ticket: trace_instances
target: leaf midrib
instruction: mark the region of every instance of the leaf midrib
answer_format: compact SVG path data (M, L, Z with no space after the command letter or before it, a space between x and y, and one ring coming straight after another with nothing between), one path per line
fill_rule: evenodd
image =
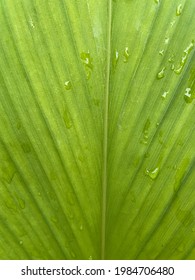
M105 246L106 224L106 212L107 190L107 163L108 141L108 108L109 98L110 84L110 80L111 52L111 34L112 12L112 0L108 0L108 19L107 40L107 50L106 71L106 82L105 86L104 107L104 122L103 127L104 125L103 136L103 156L102 177L102 215L101 236L101 259L105 259Z

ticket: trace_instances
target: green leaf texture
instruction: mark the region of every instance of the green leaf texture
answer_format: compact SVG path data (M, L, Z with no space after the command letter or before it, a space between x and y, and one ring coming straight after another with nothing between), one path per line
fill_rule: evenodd
M134 0L0 0L0 194L0 259L195 259L195 74L195 0L152 0L148 1Z

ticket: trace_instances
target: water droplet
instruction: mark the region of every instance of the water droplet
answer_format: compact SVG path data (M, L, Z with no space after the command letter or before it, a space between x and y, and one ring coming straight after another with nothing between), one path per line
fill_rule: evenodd
M72 123L69 112L68 111L64 111L63 117L66 128L69 129L72 127Z
M92 256L90 255L88 259L91 260L93 260Z
M155 179L156 179L159 173L159 169L160 171L159 167L154 168L156 169L149 170L151 169L146 169L145 174L149 176L150 178L154 180Z
M20 245L23 245L23 241L21 239L19 242Z
M129 58L129 51L128 47L126 47L123 55L124 55L124 62L127 63Z
M173 26L174 25L176 21L174 20L172 20L170 24L171 26L172 28Z
M113 68L115 69L117 65L119 58L119 53L116 49L115 51L113 61Z
M168 60L168 62L172 63L173 61L174 63L174 55L171 55Z
M149 143L148 142L149 135L147 134L149 134L149 130L150 124L151 124L149 119L147 119L142 132L142 141L141 139L140 143L145 144Z
M159 55L163 56L164 54L164 50L160 50L159 53Z
M165 37L165 44L168 44L170 39L169 37Z
M64 85L66 90L70 90L72 86L70 81L65 81Z
M193 99L194 99L191 93L191 88L186 88L186 91L184 95L184 99L186 103L192 103Z
M35 25L31 17L29 20L30 27L33 29L35 28Z
M162 70L158 72L157 77L157 79L162 79L165 75L165 69L166 69L164 66Z
M87 52L82 52L80 55L80 56L85 67L85 70L87 78L88 80L91 76L91 73L93 69L93 65L92 63L93 59L92 59L89 51Z
M183 9L182 4L179 4L176 9L176 16L180 16L182 12Z
M87 52L82 52L80 55L81 58L84 64L91 69L93 69L93 64L92 63L93 59L92 59L89 51Z
M169 92L167 91L166 91L160 96L164 99L166 99L167 96Z
M184 51L184 53L179 64L178 68L176 69L174 69L174 71L176 74L180 74L182 71L184 67L189 56L189 55L194 47L194 40L192 40L192 41Z

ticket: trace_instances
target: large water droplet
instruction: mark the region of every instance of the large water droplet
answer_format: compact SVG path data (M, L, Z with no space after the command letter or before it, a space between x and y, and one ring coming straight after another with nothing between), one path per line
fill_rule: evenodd
M65 81L64 85L66 90L70 90L72 86L70 81Z
M176 9L176 16L180 16L182 12L183 6L182 8L182 4L179 4Z
M159 173L159 169L160 171L159 167L154 168L156 169L149 170L151 169L146 169L145 174L149 176L150 178L154 180L155 179L156 179Z
M163 67L161 71L159 71L157 75L157 79L161 79L164 78L165 74L165 69L167 68Z
M184 67L189 56L189 55L194 47L194 40L192 40L192 41L184 51L184 53L179 64L178 68L176 69L174 69L174 71L176 74L180 74L182 71Z

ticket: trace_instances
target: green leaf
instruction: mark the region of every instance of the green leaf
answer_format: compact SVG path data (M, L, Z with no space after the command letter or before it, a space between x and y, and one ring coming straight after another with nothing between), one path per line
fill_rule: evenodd
M195 0L161 0L157 1L119 0L112 1L78 0L0 0L0 117L0 259L195 259L195 253L195 106L195 16Z

